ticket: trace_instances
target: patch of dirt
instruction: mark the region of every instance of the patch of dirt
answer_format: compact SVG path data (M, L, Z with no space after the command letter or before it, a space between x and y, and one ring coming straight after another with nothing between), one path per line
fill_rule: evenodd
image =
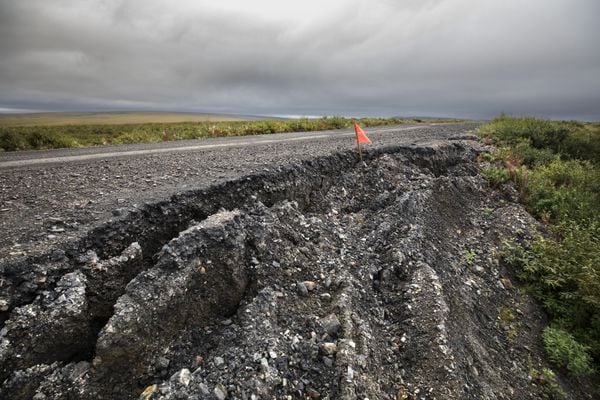
M498 249L503 239L523 240L533 234L537 223L518 205L491 189L478 174L474 160L479 149L464 141L440 141L428 145L389 147L368 152L365 163L357 163L353 152L339 153L265 173L174 196L170 201L149 204L93 230L77 242L35 257L3 265L2 303L3 315L0 337L0 397L15 399L104 399L127 398L158 399L514 399L535 399L555 396L546 385L531 378L531 369L546 366L539 337L545 318L539 307L517 289L513 275L498 262ZM559 379L569 398L591 398L563 377Z

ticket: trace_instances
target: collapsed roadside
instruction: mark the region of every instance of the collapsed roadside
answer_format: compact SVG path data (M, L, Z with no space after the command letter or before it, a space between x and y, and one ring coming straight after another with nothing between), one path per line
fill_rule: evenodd
M517 290L512 273L498 261L498 249L503 240L526 240L534 233L537 223L505 193L490 190L486 181L477 174L476 156L482 149L472 136L449 141L378 149L368 153L364 164L357 164L353 153L339 153L289 167L277 173L260 175L173 197L171 201L155 204L94 230L75 245L21 264L3 266L6 279L3 295L11 297L0 345L2 396L10 398L247 398L532 398L559 396L562 390L572 398L587 398L565 381L545 381L534 374L546 365L539 337L545 318L537 305Z

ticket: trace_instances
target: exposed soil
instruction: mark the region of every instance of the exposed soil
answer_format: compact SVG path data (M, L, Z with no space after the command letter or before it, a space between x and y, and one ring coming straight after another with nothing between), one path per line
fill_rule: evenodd
M547 367L539 337L545 316L529 297L520 293L512 273L497 260L501 240L529 238L538 224L515 202L510 188L493 192L478 174L474 159L482 147L474 140L446 140L403 146L389 146L367 152L364 163L358 163L353 152L339 152L176 195L169 199L125 210L119 217L92 229L74 240L43 247L37 253L20 258L8 257L2 262L0 356L0 399L283 399L287 398L364 399L534 399L558 396L548 383L532 377L532 369ZM560 374L559 381L568 398L594 398Z

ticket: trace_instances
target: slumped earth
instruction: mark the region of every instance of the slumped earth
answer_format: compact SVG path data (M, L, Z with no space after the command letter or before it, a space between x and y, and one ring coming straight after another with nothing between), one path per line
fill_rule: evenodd
M13 399L318 399L539 399L549 387L531 376L531 369L545 366L539 335L545 319L539 308L516 288L512 274L499 263L498 249L503 240L524 240L534 232L537 223L514 201L510 191L496 192L477 174L476 155L480 150L473 140L456 140L409 146L388 147L367 153L365 163L358 163L353 152L339 153L261 175L256 175L175 196L170 201L150 204L89 232L81 241L38 257L4 266L2 297L10 307L3 313L0 349L0 398Z

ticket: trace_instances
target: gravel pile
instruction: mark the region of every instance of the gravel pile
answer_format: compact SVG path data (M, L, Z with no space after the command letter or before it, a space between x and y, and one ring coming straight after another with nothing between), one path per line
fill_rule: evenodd
M504 239L524 240L536 230L536 222L514 201L510 190L493 192L478 174L474 159L480 148L475 141L454 140L413 146L391 147L367 153L366 163L357 163L352 153L341 153L175 197L171 201L148 205L142 210L125 210L120 218L93 230L77 243L53 250L33 261L2 266L6 280L1 294L6 318L0 336L0 397L15 399L345 399L537 399L549 394L548 385L531 377L531 369L545 366L539 335L544 318L537 305L518 291L513 275L498 261L498 249ZM586 398L565 381L564 388L572 398ZM508 309L513 319L502 318Z

